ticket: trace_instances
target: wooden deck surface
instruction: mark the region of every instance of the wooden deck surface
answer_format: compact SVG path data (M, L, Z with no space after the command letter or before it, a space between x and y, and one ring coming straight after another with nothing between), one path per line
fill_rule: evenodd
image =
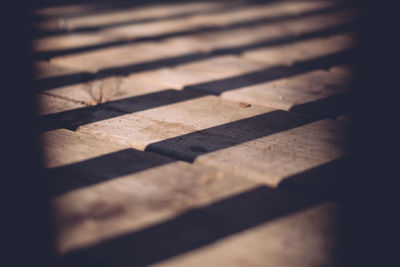
M59 254L66 259L77 259L95 266L320 266L336 266L337 236L342 185L341 167L346 154L346 135L349 118L346 99L352 78L352 50L356 44L352 29L358 12L335 1L182 1L174 3L160 1L140 5L133 2L122 5L89 4L42 8L35 11L37 36L34 41L37 95L44 163L47 171L56 225L56 244Z

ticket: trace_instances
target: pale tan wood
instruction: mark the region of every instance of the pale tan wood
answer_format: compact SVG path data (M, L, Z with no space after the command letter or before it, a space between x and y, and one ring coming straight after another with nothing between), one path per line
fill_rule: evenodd
M125 45L107 48L91 51L69 55L57 57L51 59L52 64L62 67L84 70L84 71L95 72L106 69L126 66L154 61L175 56L184 55L188 53L193 53L200 52L208 48L199 41L188 39L189 38L176 41L152 42L145 42L132 45Z
M45 92L49 94L63 98L72 100L76 102L80 102L92 106L103 103L106 98L105 95L107 94L106 91L116 91L119 87L123 78L118 76L109 78L91 81L85 81L77 84L62 86L54 88L48 89Z
M187 18L158 22L154 22L138 25L132 25L116 27L109 30L103 31L108 34L133 38L145 37L173 32L178 32L184 30L192 30L206 26L223 26L246 21L264 18L272 18L280 16L298 14L307 11L316 10L335 5L332 3L306 3L279 3L259 5L252 7L245 7L238 9L231 9L221 13L200 15L194 16Z
M207 168L173 160L150 153L131 150L125 150L119 146L106 143L88 136L66 130L55 130L43 135L46 161L46 165L51 171L53 183L79 179L92 181L92 184L76 188L53 198L52 203L56 221L58 250L63 253L76 248L89 245L164 221L190 209L197 208L254 188L257 184L237 176L222 172L213 168ZM125 164L150 166L146 168L139 168L141 171L121 172ZM95 177L110 175L108 180L96 182ZM100 161L100 157L111 157L106 161Z
M80 126L77 130L83 133L92 134L124 145L128 145L141 150L145 149L147 145L170 138L195 132L200 130L219 125L250 117L267 112L272 111L270 108L258 106L243 107L238 102L221 99L215 96L202 96L193 92L183 91L183 92L164 95L162 99L154 99L149 103L153 108L148 109ZM135 105L141 107L147 103L140 103L126 102L122 101L108 104L110 106L119 110L128 112L136 109ZM164 105L164 102L172 104ZM154 104L158 102L161 105Z
M347 92L349 88L352 76L348 73L344 72L317 70L297 75L288 78L284 78L251 86L242 87L242 88L222 93L221 97L237 101L241 101L254 104L262 105L278 109L289 110L294 106L320 100Z
M190 12L200 12L210 10L214 10L226 6L225 2L218 3L208 2L198 3L176 3L172 6L167 4L154 4L149 7L131 7L116 11L111 11L101 12L97 14L84 15L82 16L69 18L65 19L67 29L71 30L88 27L101 26L105 26L109 24L128 22L131 20L141 20L159 18L183 14Z
M243 54L243 58L256 62L271 65L292 65L300 61L311 60L311 59L332 54L352 48L355 44L355 39L353 34L340 34L324 38L316 38L309 40L303 41L267 48L256 49Z
M191 266L195 267L199 266L233 266L237 267L292 266L304 267L315 266L334 266L335 259L335 245L338 243L336 234L338 229L338 209L336 205L332 203L326 203L284 217L261 225L248 230L223 239L204 247L159 263L150 266Z
M182 89L184 87L222 79L230 78L239 75L248 73L259 70L264 67L260 64L251 62L244 60L237 56L228 55L226 56L220 56L191 63L183 64L179 66L166 69L162 78L170 83L175 85L175 87Z
M37 64L42 79L91 72L92 81L50 89L38 97L43 118L78 132L63 129L42 133L43 155L56 223L56 246L61 255L82 248L84 254L111 265L142 266L154 263L158 266L267 266L330 266L334 261L332 250L335 245L337 206L331 203L322 203L311 194L325 196L318 186L325 183L324 171L310 178L318 179L315 189L309 179L310 173L345 156L345 125L339 116L336 120L323 120L295 112L281 111L343 93L351 74L349 66L337 66L327 70L306 71L292 65L347 50L355 46L352 34L337 35L327 38L307 39L353 21L356 17L352 10L334 11L319 14L317 10L334 6L333 2L292 2L271 3L238 9L227 9L218 13L113 27L93 33L72 33L39 39L34 42L36 51L55 51L110 43L121 44L107 48L61 56ZM131 19L128 15L137 14L137 19L217 8L228 2L180 3L178 7L165 5L71 18L49 28L76 29L122 22ZM134 43L136 38L156 37L177 32L177 37ZM65 12L90 10L90 6L65 8ZM211 26L214 31L199 33L195 30ZM251 76L259 70L264 80ZM245 23L265 19L266 23ZM142 257L146 264L135 264ZM161 263L154 255L163 255ZM219 55L228 52L236 55ZM223 96L206 96L211 93ZM64 12L58 10L44 12Z
M67 111L79 108L82 108L86 106L84 103L79 102L61 98L46 94L39 94L37 95L36 96L36 100L37 112L39 116L52 114L60 112Z
M260 69L262 66L256 63L252 63L235 56L220 56L214 58L202 60L198 62L183 64L175 68L162 68L152 71L141 72L132 74L127 77L121 76L112 76L108 78L99 78L94 80L82 83L50 89L46 92L59 96L64 97L83 102L89 105L93 105L110 101L165 91L171 89L181 89L189 85L221 79L227 78Z
M298 15L309 12L323 10L337 5L333 2L296 2L292 1L290 2L282 2L270 3L255 5L250 5L249 7L243 6L239 8L213 14L199 15L191 17L189 21L198 23L201 25L214 25L223 26L230 25L241 22L264 19L272 19L293 15Z
M285 266L292 264L299 266L334 266L337 241L338 219L338 210L336 205L332 203L319 204L306 196L280 190L275 190L264 187L256 187L216 201L209 204L148 226L115 236L101 242L82 249L78 255L82 256L86 255L97 262L108 262L118 266L147 266L154 263L150 266L224 266L229 263L235 266L265 266L270 263L274 266Z
M56 219L61 226L58 232L58 250L63 253L82 246L86 246L144 228L171 218L187 210L199 207L246 190L255 186L255 184L244 179L213 169L175 162L122 177L116 177L111 180L98 184L71 191L53 199L53 205L56 215ZM148 157L136 160L152 160ZM115 162L108 162L108 164L115 164Z
M69 21L84 22L88 21L89 22L95 21L100 18L109 23L114 21L112 19L118 18L123 15L128 17L128 15L137 17L141 19L152 17L154 16L169 15L179 12L195 10L212 7L219 6L219 3L206 2L208 3L177 3L173 6L168 4L156 3L150 6L142 6L118 8L110 11L108 6L100 3L86 4L79 4L45 7L39 8L34 10L34 14L45 16L69 16L67 15L77 13L80 15L76 17L69 18ZM92 26L92 24L83 24L82 26ZM85 12L93 12L89 15L85 15ZM83 14L79 14L78 12L83 12Z
M32 41L32 46L33 50L38 52L62 50L63 49L69 49L76 48L84 46L95 45L107 42L110 38L108 36L94 33L73 33L66 35L45 37L38 39Z
M41 61L36 61L33 63L33 67L35 76L36 79L40 79L53 77L65 75L77 74L81 74L81 71L73 69L64 68L53 64L48 61L44 61L40 60Z
M346 155L345 137L346 129L343 123L333 120L322 120L270 135L252 140L235 146L229 147L213 152L201 154L196 158L195 162L203 165L216 167L222 170L228 170L233 173L244 176L255 181L266 183L270 186L275 187L286 178L311 169L340 158ZM161 142L153 145L158 150L174 150L178 153L195 154L187 146L181 145L177 145L173 142ZM256 125L253 129L244 129L236 132L237 138L250 132L258 130Z
M119 76L114 76L107 78L101 78L82 83L74 84L76 85L63 86L46 90L50 94L83 102L89 105L96 105L115 100L126 99L137 96L146 95L172 89L179 89L179 84L172 80L164 79L170 75L170 73L167 69L159 69L159 70L144 72L130 75L129 77Z
M108 29L102 30L94 34L90 33L74 34L76 33L66 34L62 36L46 37L34 41L34 46L37 51L44 51L66 49L76 48L84 46L95 45L108 42L154 36L188 30L194 30L206 26L221 26L232 23L246 21L253 19L269 17L275 17L284 15L297 14L303 11L308 11L322 8L332 6L332 3L292 3L291 4L282 3L270 5L263 5L254 7L238 9L237 11L228 10L227 12L220 14L212 14L202 15L186 18L174 19L165 21L144 23L125 26L119 26ZM64 20L65 28L73 27L74 22L69 23ZM43 25L44 28L55 27L50 25L49 26Z
M59 129L57 130L49 131L41 134L41 139L43 154L43 160L45 168L53 168L74 163L118 151L124 149L125 147L112 143L108 143L103 140L97 139L93 137L81 134L64 129Z
M240 27L235 29L206 33L202 33L191 36L204 42L210 46L213 50L228 50L232 48L237 48L239 52L251 51L257 48L257 44L260 48L264 44L265 46L272 45L277 41L289 42L291 38L295 39L311 33L320 32L322 33L332 28L338 27L354 20L356 16L353 11L348 10L346 11L335 12L331 14L317 15L307 16L309 17L291 19L280 22L276 22L245 27ZM256 48L251 48L254 44Z
M207 52L213 49L224 48L247 45L257 42L264 42L281 38L295 37L301 34L339 25L355 19L353 12L340 12L322 16L320 15L304 19L297 19L265 26L259 26L240 29L228 30L223 32L200 34L195 34L185 38L178 38L179 41L174 41L174 38L168 39L160 43L149 42L144 44L130 45L131 46L122 45L110 48L101 49L97 51L79 53L78 55L62 56L53 59L52 62L61 67L77 69L86 71L95 72L103 68L109 68L142 62L169 57L182 55L189 53ZM83 46L87 41L89 45L103 42L108 38L106 33L101 32L94 34L75 34L44 38L35 42L36 51L46 51L57 50L59 45L77 44L78 47ZM257 56L248 56L251 58L257 58Z
M104 102L108 99L121 99L124 95L128 97L136 95L137 88L150 88L149 92L154 92L158 90L173 88L178 89L191 84L197 89L213 92L215 88L201 87L196 84L231 77L255 71L267 66L274 66L291 65L297 62L311 60L317 57L341 51L352 47L353 43L351 35L339 35L333 37L316 39L294 43L289 45L256 50L244 54L243 58L263 64L252 63L233 56L224 56L202 60L198 62L184 64L180 66L132 75L131 79L127 80L117 76L105 79L98 78L94 81L51 89L52 93L61 96L66 97L89 104L96 104ZM172 54L166 50L176 53L185 53L185 43L194 50L203 49L192 44L192 40L180 38L165 42L161 44L142 44L138 46L106 49L94 52L52 59L53 65L77 68L84 70L96 71L107 66L119 66L129 62L140 62L147 59L154 59L161 55ZM113 97L122 89L128 93ZM146 54L142 49L154 51ZM130 80L136 78L142 80L138 82ZM142 86L143 80L149 81ZM259 36L259 34L252 34L252 36Z
M40 16L62 16L67 15L73 13L75 13L95 11L98 6L98 3L94 4L77 4L73 5L73 4L68 5L56 6L50 6L46 7L36 8L32 11L32 13Z
M307 116L264 108L254 105L250 107L243 107L237 103L208 96L122 116L85 125L78 128L79 132L90 134L115 142L142 150L146 148L156 152L188 160L196 159L196 162L234 172L275 187L286 177L318 166L341 157L345 155L344 142L344 130L342 124L333 120L328 120L312 123L315 119Z

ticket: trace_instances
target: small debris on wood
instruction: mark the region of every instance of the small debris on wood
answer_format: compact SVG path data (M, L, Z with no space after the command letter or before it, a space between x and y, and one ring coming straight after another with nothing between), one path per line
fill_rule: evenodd
M239 107L246 108L252 107L251 106L251 104L243 102L240 102L238 103Z

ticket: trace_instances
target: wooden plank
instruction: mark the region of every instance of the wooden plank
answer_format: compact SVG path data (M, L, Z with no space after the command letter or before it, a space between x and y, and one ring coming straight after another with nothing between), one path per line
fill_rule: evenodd
M35 40L34 45L36 51L49 51L78 48L83 46L98 45L103 43L112 42L123 40L133 40L137 38L149 37L197 29L212 26L221 26L236 22L248 21L249 19L258 19L268 17L275 17L285 15L296 14L307 11L332 6L332 3L299 3L290 5L285 3L279 3L239 9L236 11L228 10L221 14L211 14L194 16L187 18L172 19L165 21L159 21L123 26L117 26L110 29L101 30L95 33L67 34L60 36L46 37ZM64 20L65 27L77 27L74 22L68 23L68 21ZM46 28L54 28L54 26L50 26L42 25Z
M60 67L49 62L50 61L45 61L39 60L41 61L36 61L33 63L34 75L36 79L40 79L53 77L65 75L79 74L82 73L78 70Z
M338 207L332 203L326 203L261 225L226 238L209 245L193 251L153 265L151 266L235 266L239 267L244 266L260 267L265 266L296 266L300 267L317 266L334 266L337 259L335 256L335 247L338 243L337 236Z
M334 12L331 14L319 14L280 21L268 23L255 23L238 27L221 31L200 33L190 36L208 44L214 50L219 52L224 51L238 53L242 53L248 50L258 49L267 46L283 44L310 38L321 35L327 34L331 31L354 21L355 15L353 11L348 10L344 11Z
M99 78L91 81L48 89L47 92L59 96L83 102L89 105L94 105L110 101L159 92L171 89L181 89L188 85L211 81L245 73L262 68L259 64L246 61L234 56L222 56L193 63L184 64L175 68L163 68L152 71L139 72L128 76L112 76L108 78Z
M277 111L253 105L249 107L243 106L239 103L220 99L212 96L207 96L121 116L84 125L78 128L79 132L95 135L107 140L130 146L140 150L147 149L173 157L216 167L225 170L229 170L255 180L275 187L286 177L309 169L339 158L345 155L344 142L344 130L342 124L332 120L328 120L312 123L316 118L281 111Z
M224 92L221 96L228 99L266 106L278 109L286 110L290 110L296 106L308 103L312 106L312 102L325 101L331 98L336 107L337 112L343 112L339 97L335 100L335 96L347 93L350 85L352 76L348 72L331 71L317 70L286 78L280 79L258 84L251 86L246 86L235 90ZM328 114L333 111L326 109L330 106L326 105L315 105L310 111L314 115L322 114Z
M165 18L172 16L177 16L191 12L195 13L218 9L226 6L226 3L198 2L200 3L176 3L172 6L167 4L153 4L150 6L129 7L116 11L101 12L97 14L84 15L65 19L67 27L67 29L72 30L82 28L105 26L109 24L114 24L135 21L140 21L153 20Z
M277 19L282 17L300 15L307 12L323 10L337 5L333 2L277 2L275 3L270 3L245 6L235 9L235 8L214 14L199 15L193 16L190 20L200 24L201 25L213 25L224 26L231 25L236 23L257 20Z
M255 181L262 182L274 187L278 186L285 178L311 169L340 158L346 156L345 135L345 126L340 122L333 120L322 120L270 135L252 140L247 142L208 153L198 153L195 163L216 167L223 170L228 170L232 172L246 177ZM165 150L171 153L171 149L177 151L176 153L194 155L193 151L189 154L190 146L185 146L185 142L181 140L179 146L175 145L175 142L161 142L152 145L156 151ZM253 132L262 127L261 125L256 125L252 128L242 129L242 133L237 131L234 137L239 139L241 134L249 134L246 132ZM204 150L208 149L208 144L203 141ZM320 179L324 179L322 174Z
M97 105L110 101L129 98L142 95L146 95L157 92L173 89L179 89L180 84L175 81L166 78L172 73L166 69L158 69L160 70L137 73L127 76L112 76L108 78L100 78L71 85L60 86L45 90L47 93L61 97L71 99L75 101L82 102L88 105Z
M207 168L173 160L150 153L129 149L125 149L81 134L64 130L48 132L44 135L44 152L52 186L59 192L65 192L53 198L52 203L56 220L57 232L57 245L60 253L99 242L128 232L141 229L170 218L191 209L203 206L253 188L258 184L237 176L225 173L213 168Z
M224 26L256 19L274 18L287 15L295 15L303 12L321 9L325 7L329 7L334 5L334 3L303 3L271 3L247 7L243 6L242 8L236 9L232 8L216 14L197 15L187 18L164 21L147 23L136 25L130 25L117 27L103 31L106 34L119 36L127 38L138 38L166 34L176 32L199 29L209 26Z
M56 57L51 59L52 63L61 67L77 69L92 72L97 72L101 70L134 65L153 61L175 56L204 51L207 47L203 44L195 40L187 39L182 39L177 41L151 42L146 42L130 45L126 45L108 48L69 55Z
M105 22L110 23L114 21L113 19L118 19L122 16L133 16L139 19L147 19L163 15L170 15L181 12L206 9L207 8L219 6L221 3L212 3L208 2L206 3L177 3L173 6L167 4L157 3L153 3L149 6L135 5L118 4L113 6L111 10L109 5L100 3L90 4L80 4L56 6L44 7L38 8L34 10L34 14L47 17L60 17L68 18L68 22L79 24L77 27L90 26L94 25L90 23L96 23L101 18L105 20Z
M226 55L228 56L220 56L191 63L183 64L179 66L171 68L165 70L164 79L165 80L179 88L209 82L216 80L227 78L258 70L263 67L261 64L253 63L242 59L236 56Z
M82 103L75 101L69 101L71 100L61 98L46 94L37 94L36 97L37 112L39 116L47 115L65 111L67 111L79 108L85 107L86 105Z
M354 35L350 34L340 34L324 38L319 38L303 41L267 48L256 49L243 54L243 58L256 62L268 65L285 65L290 66L296 63L296 62L308 60L346 50L354 47L355 43Z
M109 92L113 92L118 91L122 82L123 77L118 76L109 78L90 81L85 81L72 85L60 86L46 90L46 93L63 98L70 99L74 101L83 103L91 106L95 106L104 102L110 94Z
M96 45L107 42L110 38L108 36L99 34L89 33L71 33L71 34L59 36L55 36L45 37L38 39L32 41L32 47L34 51L38 52L51 51L55 51L65 49L69 49L92 45Z
M151 97L147 99L143 99L139 98L138 100L110 102L106 105L125 112L131 112L128 114L103 120L80 126L77 130L80 132L100 136L108 140L131 146L137 149L143 150L149 144L185 134L193 133L200 130L246 118L266 112L271 111L271 109L266 107L256 106L244 107L240 103L228 100L224 100L214 96L205 96L189 91L171 91L159 98Z
M64 129L49 131L41 134L41 139L43 154L43 163L46 168L53 168L74 163L118 151L124 149L125 147L116 144L105 142L102 140L89 136L81 134Z
M264 187L258 187L218 201L151 226L114 237L101 243L76 251L68 256L88 259L88 262L106 262L115 266L224 266L229 263L235 266L265 266L266 262L271 263L275 266L285 266L292 264L299 266L322 266L334 264L335 256L338 211L336 206L331 203L324 204L313 207L316 203L304 196L281 190L275 190Z

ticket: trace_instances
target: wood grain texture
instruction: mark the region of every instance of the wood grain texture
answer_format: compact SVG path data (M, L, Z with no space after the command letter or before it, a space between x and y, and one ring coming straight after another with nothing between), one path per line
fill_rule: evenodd
M214 96L202 96L193 92L189 92L185 91L176 93L172 92L159 99L151 98L148 103L144 102L131 102L111 103L113 107L126 112L136 110L135 105L142 106L150 105L156 107L132 113L80 126L77 131L84 133L96 135L110 140L142 150L149 144L178 136L195 132L207 128L260 114L272 110L268 108L257 106L246 108L241 107L238 102L224 100ZM172 103L168 105L161 105L153 104L154 102L163 103Z
M261 83L253 86L249 86L223 93L221 96L228 99L266 106L278 109L286 110L290 110L297 105L315 102L319 100L322 101L327 98L333 98L336 96L347 93L349 88L352 76L345 72L317 70L302 74L293 76L289 78L284 78L265 83ZM315 106L312 111L316 115L324 112L326 105L322 105L320 111ZM338 110L340 107L339 103L336 103Z

